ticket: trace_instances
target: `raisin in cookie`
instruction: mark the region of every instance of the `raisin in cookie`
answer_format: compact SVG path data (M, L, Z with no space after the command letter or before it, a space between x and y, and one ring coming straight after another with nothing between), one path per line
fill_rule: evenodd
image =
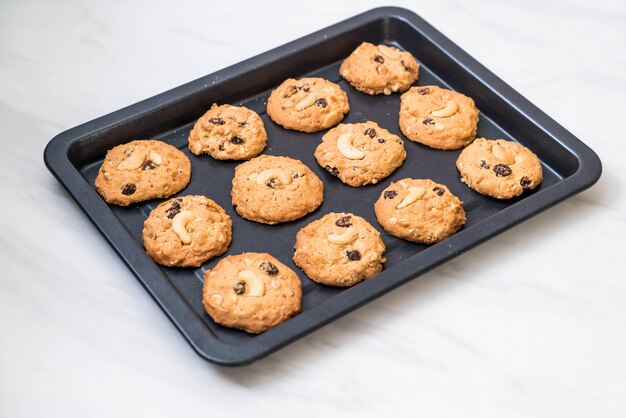
M468 145L475 138L479 116L479 112L472 99L460 93L435 86L421 86L412 88L401 96L401 103L399 117L399 124L404 135L411 140L437 149L452 150Z
M302 217L318 208L322 202L324 186L320 179L305 165L301 161L286 157L262 155L237 166L232 183L232 203L238 213L246 219L262 223L271 224L295 220Z
M117 146L109 150L95 180L96 189L106 202L123 206L142 201L159 198L164 198L176 193L186 187L190 180L191 172L191 164L187 156L176 148L161 141L153 140L136 140L131 142Z
M293 260L311 279L322 284L348 287L373 276L381 271L385 260L384 253L386 249L379 232L364 219L356 215L345 213L329 213L320 219L308 224L297 233Z
M335 125L340 122L349 110L348 98L345 92L336 84L321 78L304 78L297 80L289 78L285 81L271 93L267 103L267 114L275 122L285 128L300 131L311 133L326 129Z
M527 148L515 142L501 139L493 140L478 138L469 146L462 151L457 160L456 166L461 175L461 180L474 190L482 194L499 199L509 199L521 195L524 191L534 189L542 182L542 166L537 156Z
M144 245L149 256L158 263L167 266L190 267L197 267L210 258L223 254L231 243L232 233L232 221L223 208L205 196L190 195L171 199L160 204L153 210L145 221L142 234Z
M410 53L401 51L397 48L384 45L374 45L370 43L364 42L355 49L349 57L344 60L339 69L340 74L354 87L360 91L372 95L382 94L389 95L393 93L406 91L418 78L419 65Z
M461 201L449 191L445 185L439 184L428 179L413 179L407 178L391 184L384 190L375 205L375 213L378 221L388 233L403 239L419 243L430 244L443 240L456 232L465 224L466 216Z
M190 151L194 154L199 155L205 153L218 160L247 160L261 153L267 144L267 135L262 120L257 113L244 107L233 106L228 104L222 105L213 104L210 110L205 113L195 124L188 138Z
M272 256L266 253L244 253L223 258L213 269L204 271L203 304L206 311L214 321L224 326L241 329L250 333L260 333L281 323L300 312L302 295L301 284L295 272Z
M375 183L388 176L402 164L406 157L406 153L403 141L397 136L382 128L373 122L369 121L364 123L350 124L341 124L327 132L322 138L323 142L318 146L315 152L315 157L320 165L326 169L330 174L335 176L348 185L355 187Z

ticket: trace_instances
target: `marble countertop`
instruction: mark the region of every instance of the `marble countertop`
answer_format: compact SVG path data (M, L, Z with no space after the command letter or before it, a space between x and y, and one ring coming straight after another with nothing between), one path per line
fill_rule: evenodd
M4 0L0 5L0 176L3 200L0 209L0 417L233 416L418 416L543 417L626 417L626 264L623 244L626 233L626 187L623 161L626 144L621 126L626 108L626 4L623 0L590 2L582 0L518 1L396 1L396 5L411 8L596 151L604 163L603 175L597 185L248 367L230 369L212 365L197 356L74 202L44 167L41 154L49 139L64 130L222 68L384 3L374 1L344 2L321 0L297 7L274 0L212 4L202 1L161 2Z

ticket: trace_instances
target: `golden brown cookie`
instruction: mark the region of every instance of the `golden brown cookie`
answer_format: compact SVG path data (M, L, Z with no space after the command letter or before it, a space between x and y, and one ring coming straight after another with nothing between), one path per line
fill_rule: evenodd
M341 65L339 72L352 86L361 91L371 95L383 94L388 95L392 93L406 91L418 78L419 65L410 53L401 51L397 48L384 45L375 45L363 41Z
M406 156L403 140L373 122L369 121L364 123L350 124L341 124L327 132L322 138L323 142L316 149L315 156L319 164L331 174L347 184L354 187L377 183L401 166Z
M527 148L515 142L501 139L493 140L479 138L462 151L457 160L456 166L461 175L461 180L477 192L499 199L508 199L521 195L524 191L534 189L542 182L542 166L537 156Z
M219 261L213 269L204 271L203 304L206 311L214 321L227 327L238 328L250 333L260 333L281 323L300 312L302 293L300 281L295 272L272 256L266 253L244 253L244 254L229 256Z
M461 201L449 191L445 185L439 184L427 179L413 179L407 178L391 184L383 191L375 204L375 213L378 221L388 233L403 239L419 243L430 244L443 240L456 232L465 224L466 216Z
M335 125L340 122L349 110L348 98L345 92L336 84L321 78L302 78L297 80L291 78L286 80L271 93L267 103L267 114L275 122L285 128L300 131L311 133L326 129Z
M302 217L318 208L322 202L324 186L320 179L305 165L301 161L287 157L262 155L237 166L232 183L232 203L238 213L246 219L262 223L273 224L294 220Z
M218 160L247 160L261 153L267 144L267 135L262 120L257 113L247 108L238 106L213 104L210 110L205 113L195 124L188 138L190 152L199 155L205 153Z
M454 150L467 145L473 141L476 135L479 113L472 99L460 93L434 86L413 87L401 96L401 103L399 117L400 128L406 137L413 141L418 142L433 148L445 150Z
M114 147L108 151L95 181L96 189L106 202L123 206L147 200L171 196L186 187L190 180L191 174L191 164L186 155L176 148L161 141L153 140L136 140L131 142Z
M231 242L232 234L232 221L223 208L205 196L191 195L169 199L157 206L145 221L142 234L144 246L148 254L155 262L167 266L190 267L197 267L210 258L221 255L226 252Z
M369 224L364 218L348 213L330 213L307 225L298 232L296 238L294 261L312 280L327 285L348 287L373 276L381 271L385 260L384 254L385 246L378 231Z

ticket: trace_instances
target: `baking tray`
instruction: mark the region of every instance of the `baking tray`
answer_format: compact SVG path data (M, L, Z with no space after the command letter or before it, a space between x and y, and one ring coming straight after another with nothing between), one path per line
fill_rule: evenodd
M601 175L601 163L594 152L413 12L396 7L384 7L369 11L237 64L64 132L52 139L45 150L44 159L48 168L74 199L199 355L210 361L225 365L244 365L260 358L307 334L559 202L591 186ZM539 188L511 201L500 201L480 195L461 183L454 163L460 151L434 150L405 139L407 158L403 166L377 185L352 188L331 177L314 159L313 153L324 132L309 134L284 130L267 117L265 107L269 92L288 77L319 76L337 83L348 93L351 110L343 122L353 123L372 120L403 138L398 126L399 95L371 96L358 92L339 76L338 66L362 41L392 45L411 52L421 64L418 85L434 84L459 91L473 98L481 112L477 136L515 140L537 153L543 165L544 179ZM94 190L94 179L108 149L132 139L157 138L180 148L192 161L192 178L189 186L178 194L203 194L214 200L228 211L234 223L233 243L226 255L247 252L269 252L298 273L303 285L302 313L259 336L216 325L204 311L201 303L203 272L222 258L210 260L197 269L168 268L157 265L147 256L142 246L141 234L143 222L159 201L152 201L124 208L106 204ZM194 123L214 102L244 105L259 113L265 122L269 140L265 154L290 156L302 160L325 182L324 204L317 211L297 221L271 226L243 220L232 208L230 196L231 181L237 162L216 161L208 156L195 156L187 151L187 136ZM291 262L296 232L306 224L332 211L352 212L362 216L381 232L387 248L385 268L380 274L351 288L328 287L312 282ZM429 246L403 241L383 232L374 216L373 205L381 192L389 183L406 177L429 178L445 184L463 201L468 221L461 231L439 243Z

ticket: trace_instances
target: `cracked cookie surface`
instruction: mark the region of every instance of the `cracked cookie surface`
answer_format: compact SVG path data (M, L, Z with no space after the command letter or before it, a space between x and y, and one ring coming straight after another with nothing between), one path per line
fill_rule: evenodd
M255 334L263 332L276 326L300 312L302 295L301 284L295 272L268 253L245 253L238 255L232 255L220 260L214 268L204 272L203 303L205 310L214 321L227 327L236 328Z
M257 113L247 108L239 106L213 104L211 108L196 122L188 137L189 149L195 155L206 154L218 160L247 160L261 153L267 144L267 135L262 120Z
M479 112L472 99L460 93L435 86L419 86L413 87L401 96L401 103L399 115L399 125L404 135L411 140L437 149L448 150L458 149L471 143L476 135L479 116Z
M95 180L95 186L98 192L104 199L108 203L125 206L138 202L159 198L169 197L186 187L190 180L191 174L191 164L187 156L175 147L158 140L136 140L128 143L119 145L109 150Z
M330 213L307 225L297 233L293 259L296 265L301 268L308 277L317 282L328 285L345 287L350 286L372 277L381 271L385 260L384 253L386 249L379 232L364 219L351 213Z
M212 257L218 256L227 251L232 239L232 222L225 210L212 200L204 196L196 195L189 195L170 199L162 203L155 208L144 222L142 234L144 246L148 255L156 262L166 266L189 267L197 267Z
M364 123L348 124L341 124L327 132L322 138L322 142L315 151L315 157L320 165L332 175L339 178L343 182L354 187L377 183L401 166L406 157L404 143L398 136L391 133L374 122L369 121Z
M407 178L390 184L381 194L375 205L375 213L378 221L388 233L403 239L419 243L430 244L440 241L455 233L465 224L466 216L461 200L451 193L446 186L427 179L413 179Z
M322 78L287 79L271 93L267 103L267 114L273 121L287 129L312 133L329 128L340 122L349 110L348 98L345 92L336 84Z
M410 53L397 48L384 45L375 45L365 42L360 45L342 62L339 72L350 84L358 90L371 95L383 94L388 95L397 92L404 92L418 79L419 65Z
M324 185L320 179L301 161L287 157L261 155L237 166L232 183L232 203L238 213L245 219L268 224L291 221L302 217L318 208L323 200Z
M515 142L501 139L493 140L488 140L484 138L478 138L461 152L456 162L456 166L461 176L461 180L471 188L479 193L499 199L509 199L521 195L524 191L531 190L538 186L543 179L541 163L536 155L527 148Z

